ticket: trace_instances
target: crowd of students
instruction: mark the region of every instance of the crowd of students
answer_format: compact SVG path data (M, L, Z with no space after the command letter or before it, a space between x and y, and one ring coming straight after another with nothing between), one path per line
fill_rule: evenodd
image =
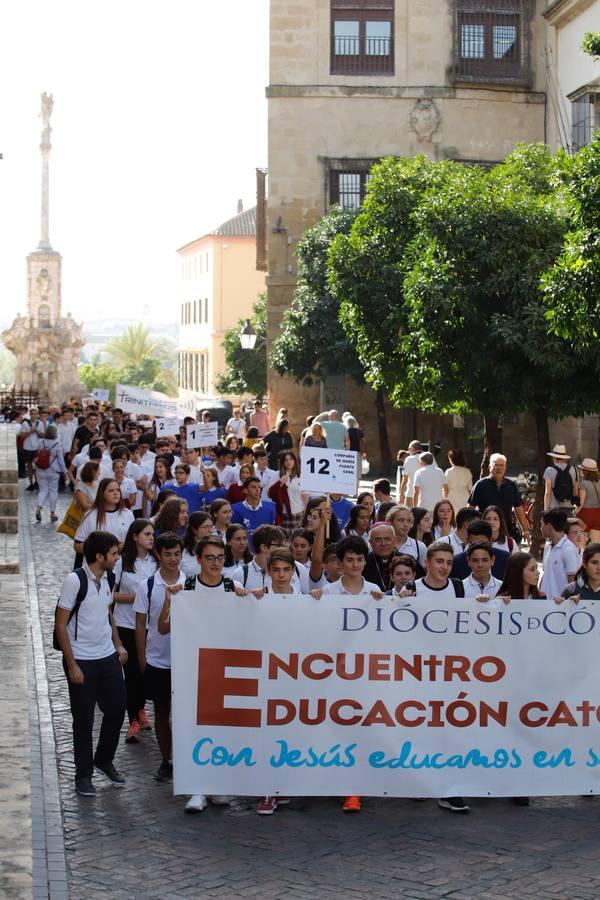
M410 444L399 485L399 496L392 498L390 481L381 478L355 498L314 496L302 491L297 453L291 446L280 450L275 469L263 442L244 443L241 426L217 447L189 451L178 437L158 439L116 410L89 409L82 422L75 424L68 452L57 435L66 414L54 411L54 422L39 426L32 410L20 423L25 477L39 484L39 447L58 440L56 478L64 473L84 511L74 534L75 566L64 582L56 613L56 642L62 651L72 710L77 792L94 797L93 771L98 770L117 786L126 782L113 763L124 718L129 717L125 742L135 744L152 727L145 704L152 701L155 734L162 760L153 778L169 782L172 774L170 603L179 590L228 592L260 599L265 593L309 595L317 604L331 595L371 596L382 602L428 598L483 602L547 597L559 602L600 596L600 543L590 542L585 518L577 516L579 481L570 473L572 488L569 498L560 467L550 485L555 499L541 515L545 545L541 583L536 558L519 547L518 523L528 531L516 485L506 475L506 458L495 453L490 460L490 474L473 485L462 472L452 477L452 468L466 468L460 451L450 451L451 469L445 474L415 440ZM188 812L200 812L208 802L228 804L229 797L196 795L185 805ZM285 799L265 796L257 804L258 814L271 815ZM439 799L440 806L458 813L470 809L461 797ZM94 753L92 732L96 702L104 716ZM304 435L318 441L329 433L327 418ZM344 812L359 812L361 799L351 795L343 801ZM594 485L592 460L585 460L585 473ZM30 438L37 432L39 444L34 456Z

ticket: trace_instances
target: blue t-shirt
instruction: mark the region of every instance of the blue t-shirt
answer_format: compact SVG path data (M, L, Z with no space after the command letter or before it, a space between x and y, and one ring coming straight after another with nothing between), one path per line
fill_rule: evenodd
M254 552L252 537L253 532L260 526L266 524L274 525L275 521L276 509L274 502L263 500L258 508L252 509L244 502L237 503L232 506L233 513L231 522L241 524L245 526L248 532L248 542L249 548L253 554Z
M213 501L218 499L225 498L227 493L227 489L222 487L217 488L213 488L200 493L201 501L201 508L206 511Z
M345 528L349 520L350 512L354 505L347 497L343 497L336 501L331 500L331 507L337 518L341 531Z
M200 510L202 506L202 500L203 496L199 489L199 485L194 483L188 483L184 485L179 485L175 482L168 482L163 487L173 491L179 497L187 502L190 514Z

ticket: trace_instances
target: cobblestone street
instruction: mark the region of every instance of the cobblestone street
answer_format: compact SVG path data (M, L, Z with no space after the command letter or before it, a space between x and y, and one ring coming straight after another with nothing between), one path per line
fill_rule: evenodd
M146 733L139 745L121 743L115 764L127 777L127 786L120 791L96 778L98 793L94 801L79 797L74 793L71 729L67 690L59 656L51 647L53 613L62 578L72 565L72 543L47 523L34 524L34 499L23 494L21 541L30 591L37 590L57 756L68 886L61 885L60 864L61 842L56 832L44 837L57 857L46 864L58 872L52 896L68 896L74 900L100 898L202 898L206 897L377 898L510 898L530 896L556 898L597 898L600 894L600 846L597 837L600 814L600 799L546 798L533 800L530 808L518 808L506 800L474 801L470 815L462 816L440 811L433 801L367 800L361 815L343 816L338 799L295 801L272 817L257 817L248 801L238 801L228 809L212 807L196 817L183 815L184 797L172 797L170 785L154 783L152 775L160 760L153 733ZM52 731L48 729L46 746L42 743L41 759L48 773L43 776L51 807ZM49 895L40 883L41 863L35 869L36 821L34 817L34 874L37 898ZM43 667L32 621L37 678ZM61 495L59 513L68 499ZM37 684L38 699L45 686Z

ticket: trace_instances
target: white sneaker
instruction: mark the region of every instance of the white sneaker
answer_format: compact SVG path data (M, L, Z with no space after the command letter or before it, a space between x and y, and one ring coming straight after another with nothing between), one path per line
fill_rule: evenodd
M210 795L206 798L211 804L221 806L229 805L231 798L229 795Z
M186 813L198 813L203 811L207 804L205 795L192 795L186 805L184 811Z

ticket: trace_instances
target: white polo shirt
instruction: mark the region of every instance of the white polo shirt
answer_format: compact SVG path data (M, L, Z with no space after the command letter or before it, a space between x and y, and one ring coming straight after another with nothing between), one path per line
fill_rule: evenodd
M134 613L140 613L146 616L147 637L146 646L146 660L148 664L161 669L171 669L171 647L170 634L162 635L157 630L158 619L164 603L166 585L158 570L154 575L154 582L149 602L148 597L148 578L141 581L137 587L136 596L133 606ZM180 571L176 584L184 585L186 580L185 574Z
M369 594L373 591L378 593L382 593L382 589L376 584L367 581L363 578L362 580L363 584L362 588L358 594L355 594L344 587L343 581L343 577L334 582L329 582L324 585L323 590L323 595L351 595L358 596L364 594Z
M474 598L480 595L487 595L491 599L495 598L501 586L502 582L491 574L488 583L484 586L474 578L472 574L463 580L463 584L465 592L465 598Z
M417 454L406 456L403 466L403 478L408 475L408 481L405 494L406 497L412 498L414 493L414 478L416 473L420 466L419 457L419 453L415 453Z
M554 546L550 541L546 542L543 555L543 575L540 588L546 595L550 599L560 596L570 580L567 576L578 572L581 564L578 551L574 544L564 535Z
M400 555L407 555L411 557L421 564L424 568L427 550L426 545L422 542L407 536L407 538L403 545L394 547Z
M77 615L73 616L67 627L67 631L73 654L76 660L90 660L103 659L116 653L112 638L112 631L108 614L112 601L112 594L106 573L103 573L98 587L95 576L85 562L83 568L89 581L86 595L79 608ZM73 610L80 586L79 576L72 571L64 580L58 605L62 609Z
M156 572L157 564L155 560L149 553L144 558L135 560L133 571L122 571L122 558L118 559L114 569L116 579L115 588L115 593L136 594L139 583ZM116 601L114 611L114 619L117 626L130 629L135 629L135 619L134 602L123 603Z
M129 527L134 520L133 514L130 509L122 508L124 509L106 513L102 527L98 526L97 519L97 510L91 510L85 515L79 526L75 535L75 541L80 542L84 542L91 532L96 530L100 530L108 532L114 535L120 543L123 543Z

